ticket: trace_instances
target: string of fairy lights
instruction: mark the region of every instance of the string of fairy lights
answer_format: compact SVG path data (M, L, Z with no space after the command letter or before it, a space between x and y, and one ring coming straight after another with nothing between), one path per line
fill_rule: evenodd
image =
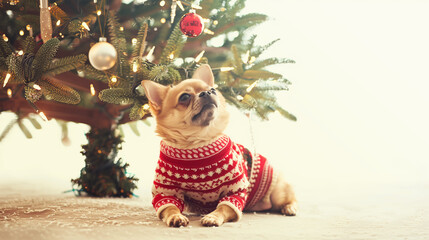
M51 11L57 10L61 11L56 2L50 5L48 4L48 0L40 0L40 34L43 42L45 42L52 38L52 32ZM195 10L203 9L196 4L180 0L171 0L170 14L171 24L175 20L178 7L181 11L185 11L185 6L191 9L190 12L195 14ZM106 18L104 17L104 23L102 24L101 17L106 15L105 0L98 2L97 0L93 0L95 7L95 13L99 26L101 38L104 38L104 30L106 27ZM142 60L152 62L154 59L155 46L151 46L149 50ZM23 36L27 34L33 37L33 27L30 25L26 25L25 29L19 30L19 35ZM245 55L242 58L244 64L251 64L257 59L253 56L250 56L250 51L247 51ZM116 86L121 79L120 77L113 74L109 76L109 87ZM89 24L91 22L82 20L81 23L81 31L87 32L91 31ZM46 121L48 120L45 114L37 108L34 103L28 101L38 114ZM228 72L234 70L234 67L222 67L218 68L213 68L213 71ZM194 59L194 63L198 64L204 55L206 50L202 50ZM3 88L6 88L7 85L12 76L8 71L5 76L3 83ZM250 93L257 84L257 80L247 87L245 94ZM206 18L202 18L204 23L210 23L215 26L218 24L218 20L211 20ZM89 85L90 95L95 96L97 92L93 84ZM133 61L132 66L132 70L135 74L139 68L137 61ZM206 34L212 35L216 34L212 30L203 27L203 32ZM56 19L54 27L59 27L65 22L60 19ZM13 96L13 91L11 88L7 88L7 96L11 99ZM159 6L163 8L167 5L165 0L159 0ZM136 47L138 40L132 37L131 42L132 46ZM6 43L10 40L5 33L1 36ZM19 0L9 1L9 5L15 5L19 3ZM236 98L240 101L244 100L244 96L238 94ZM41 90L40 86L34 83L32 87L37 90ZM64 33L60 32L58 34L58 38L65 38ZM175 58L174 53L170 53L169 57L172 61ZM16 55L23 55L23 50L17 50ZM159 21L163 24L167 21L163 16ZM149 109L149 105L145 104L143 107L144 111ZM123 31L125 30L123 26L121 26L118 31ZM82 72L78 70L78 75L83 77ZM220 8L219 11L225 11L225 8Z

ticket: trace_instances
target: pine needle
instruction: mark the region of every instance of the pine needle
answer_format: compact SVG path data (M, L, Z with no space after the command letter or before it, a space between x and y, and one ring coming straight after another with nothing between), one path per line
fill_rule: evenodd
M13 49L12 48L8 43L3 40L3 38L0 38L0 52L1 56L5 58L12 54L13 53Z
M56 75L72 70L76 69L84 65L87 59L86 55L80 54L80 55L65 57L60 59L56 59L51 65L50 67L45 74L52 75Z
M43 93L48 100L53 100L64 103L71 104L78 104L80 101L80 96L78 92L77 92L73 89L63 84L60 84L56 82L50 80L46 78L44 78L37 82L37 83L41 88Z
M22 49L24 53L29 53L33 54L35 49L36 43L35 45L35 41L32 36L27 36L27 37L23 43Z
M99 98L103 101L110 103L117 104L129 104L134 103L135 99L135 98L134 94L127 90L122 88L114 88L112 89L106 89L102 90L99 94Z
M266 80L271 79L275 79L273 80L279 79L283 77L281 74L279 74L264 70L246 70L241 76L242 79L247 80L257 80L262 79Z
M130 110L129 116L131 120L139 120L144 117L145 114L142 110L141 112L142 104L136 102Z
M137 42L136 46L133 51L132 55L132 59L138 58L139 63L140 63L146 46L146 40L148 28L148 26L147 22L144 22L139 30L137 37Z
M51 63L58 49L60 41L56 38L52 38L41 46L39 50L37 52L34 59L33 64L34 69L35 73L34 78L36 82L40 79L45 71L50 68Z
M259 70L265 67L277 64L295 63L295 61L290 59L289 59L270 58L261 61L255 62L251 68L249 69L255 70Z
M180 28L179 24L177 24L171 34L164 49L163 50L161 56L161 64L170 64L173 60L179 56L186 41L186 38L181 31ZM173 55L173 58L169 57Z

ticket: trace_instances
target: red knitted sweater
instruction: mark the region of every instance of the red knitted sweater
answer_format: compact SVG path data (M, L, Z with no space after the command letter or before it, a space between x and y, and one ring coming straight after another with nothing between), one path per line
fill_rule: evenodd
M161 150L152 191L153 197L152 203L157 212L158 217L162 210L171 205L177 206L181 212L185 210L197 213L205 214L215 210L218 205L226 204L232 208L240 219L243 209L250 209L268 193L274 174L273 169L262 155L258 155L253 159L250 152L241 145L233 143L228 136L222 135L214 142L206 146L194 149L180 149L172 147L161 141Z

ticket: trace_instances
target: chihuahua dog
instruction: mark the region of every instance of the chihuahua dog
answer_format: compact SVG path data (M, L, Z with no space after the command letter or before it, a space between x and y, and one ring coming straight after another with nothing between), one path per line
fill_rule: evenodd
M252 156L251 152L239 144L232 142L230 138L223 133L228 123L229 115L226 109L225 98L214 88L214 78L210 65L202 65L196 70L191 79L185 80L174 86L164 86L152 81L144 80L142 84L149 102L151 112L157 121L156 131L162 139L160 155L156 170L156 174L152 190L153 198L152 203L159 218L169 226L178 227L188 225L189 219L181 213L185 211L206 214L201 220L202 226L219 226L226 222L237 221L242 217L242 211L276 211L288 216L296 216L297 204L294 192L289 184L270 165L264 157L260 155Z

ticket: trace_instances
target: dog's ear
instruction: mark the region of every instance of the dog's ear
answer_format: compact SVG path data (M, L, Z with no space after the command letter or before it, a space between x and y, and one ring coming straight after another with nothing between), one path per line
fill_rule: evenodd
M198 79L202 80L212 87L214 86L214 77L211 68L208 64L203 64L195 71L192 77L194 79Z
M160 111L162 106L162 102L166 96L168 89L168 87L162 85L152 81L148 80L143 80L141 83L144 89L146 95L151 105L156 111Z

